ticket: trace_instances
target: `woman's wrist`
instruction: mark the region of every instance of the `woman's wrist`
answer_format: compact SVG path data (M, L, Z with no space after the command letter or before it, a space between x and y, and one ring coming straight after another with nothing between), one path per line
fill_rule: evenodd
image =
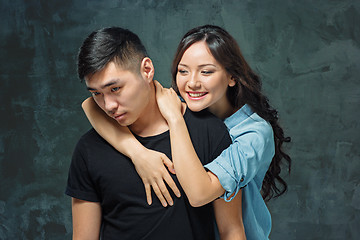
M171 118L167 119L166 119L169 126L169 128L173 128L174 127L179 126L179 124L183 124L184 122L184 120L183 115L179 114L175 114L177 115L173 115Z
M144 147L144 146L137 141L135 141L126 145L129 146L125 149L127 149L125 155L130 158L133 163L138 159L141 159L141 156L145 156L144 155L148 149Z

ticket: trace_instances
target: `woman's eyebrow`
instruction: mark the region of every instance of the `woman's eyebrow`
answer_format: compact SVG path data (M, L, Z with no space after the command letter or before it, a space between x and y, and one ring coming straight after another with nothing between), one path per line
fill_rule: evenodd
M198 66L199 68L211 66L211 67L215 67L216 69L217 66L213 64L209 63L207 64L202 64Z
M200 68L208 66L217 67L216 65L211 63L206 63L208 64L204 64L198 65L198 68ZM188 65L181 63L179 63L178 66L188 67Z

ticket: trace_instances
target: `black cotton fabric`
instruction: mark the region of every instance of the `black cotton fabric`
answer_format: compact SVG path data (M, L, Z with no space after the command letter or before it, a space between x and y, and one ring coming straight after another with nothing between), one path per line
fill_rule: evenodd
M138 239L155 240L163 239L182 240L202 239L207 240L215 239L214 232L214 214L211 204L196 208L191 207L175 175L171 174L182 195L179 199L170 191L174 202L173 206L164 208L154 193L152 192L153 203L149 206L146 201L144 186L130 159L117 151L94 131L96 130L92 129L82 136L75 148L69 172L67 188L65 194L78 199L95 202L100 202L102 209L102 222L101 239L105 240L114 239L128 239L134 240ZM221 151L229 146L231 141L226 128L222 121L206 111L195 113L187 110L184 116L194 147L202 163L206 164L219 155ZM171 159L169 130L159 135L148 137L135 136L145 147L164 153Z

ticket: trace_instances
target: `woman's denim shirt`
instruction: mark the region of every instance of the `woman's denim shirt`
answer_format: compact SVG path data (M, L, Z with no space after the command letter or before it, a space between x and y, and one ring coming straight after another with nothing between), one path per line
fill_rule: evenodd
M269 235L271 230L271 217L266 205L261 195L262 182L271 162L275 152L274 137L271 125L251 110L250 106L246 104L240 109L224 121L229 131L233 143L226 149L213 161L204 166L217 176L222 186L225 190L225 194L222 197L227 201L231 201L239 190L242 189L242 205L243 219L247 240L257 239L269 239Z

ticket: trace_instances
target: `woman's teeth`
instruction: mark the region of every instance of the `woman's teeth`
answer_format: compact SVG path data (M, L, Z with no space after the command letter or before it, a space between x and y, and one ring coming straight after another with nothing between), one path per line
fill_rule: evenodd
M196 97L194 98L199 97L200 97L206 94L207 93L190 93L189 91L189 96L192 97Z

